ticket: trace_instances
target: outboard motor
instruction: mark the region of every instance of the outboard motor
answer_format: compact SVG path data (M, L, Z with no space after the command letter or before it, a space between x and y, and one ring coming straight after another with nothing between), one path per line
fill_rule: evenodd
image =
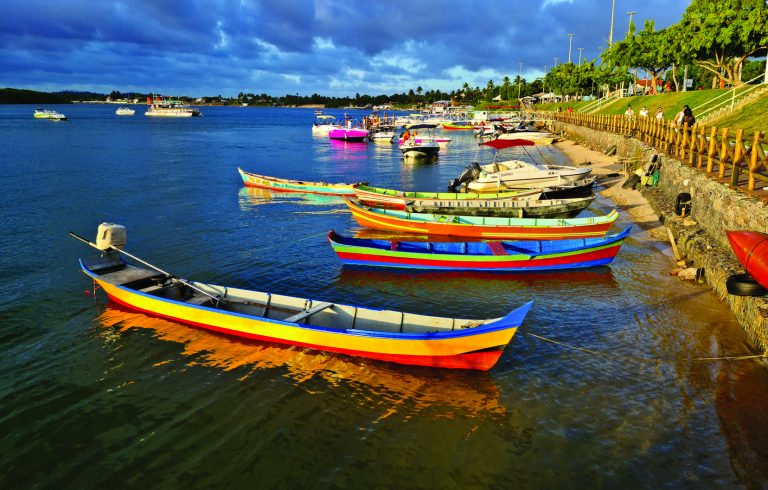
M475 180L480 176L481 172L480 166L477 162L473 162L467 166L463 172L455 179L451 179L448 184L450 191L456 192L459 187L463 184L466 184Z

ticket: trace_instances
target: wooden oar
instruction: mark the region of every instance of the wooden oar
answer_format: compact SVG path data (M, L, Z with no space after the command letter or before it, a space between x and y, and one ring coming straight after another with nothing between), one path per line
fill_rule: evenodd
M220 296L212 294L194 285L192 282L178 278L171 274L123 250L112 247L110 247L105 250L100 249L96 244L81 236L80 236L73 232L69 232L69 235L90 246L104 252L115 251L128 257L165 275L169 279L186 285L200 293L211 298L216 303L226 303L226 300Z

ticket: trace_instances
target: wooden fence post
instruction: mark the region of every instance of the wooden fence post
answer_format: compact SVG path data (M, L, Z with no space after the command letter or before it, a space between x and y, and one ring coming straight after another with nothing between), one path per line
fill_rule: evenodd
M723 128L721 134L721 143L719 155L719 165L718 178L724 178L726 168L726 164L728 160L728 128Z
M740 165L743 154L743 129L736 129L736 140L733 149L732 172L730 182L733 188L737 187L741 170Z
M717 127L713 127L711 128L708 154L706 172L711 174L713 170L714 160L714 156L717 149Z

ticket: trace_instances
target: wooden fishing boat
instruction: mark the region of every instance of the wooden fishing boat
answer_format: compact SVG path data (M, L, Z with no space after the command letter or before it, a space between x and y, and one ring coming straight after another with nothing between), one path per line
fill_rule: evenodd
M444 200L438 199L415 199L405 207L405 211L413 213L427 213L472 216L491 216L529 218L562 218L575 217L595 200L596 196L578 198L564 199L531 200L505 199Z
M344 195L344 200L358 223L363 226L375 229L421 234L457 236L491 240L506 240L525 239L536 240L599 237L604 236L618 216L618 212L614 209L608 215L583 218L557 219L545 218L527 218L489 217L419 213L366 207L353 202Z
M360 184L355 187L355 195L361 203L375 207L404 210L409 205L414 205L418 202L429 200L441 200L468 201L480 199L487 200L497 200L518 199L533 200L541 198L541 191L535 190L508 191L499 193L474 193L403 191L376 187Z
M600 238L593 238L565 240L529 241L507 242L503 241L485 242L420 242L344 237L331 230L327 237L336 254L343 263L351 265L437 270L492 271L506 272L551 270L602 266L612 262L630 231L629 227L619 233Z
M238 168L238 171L246 186L265 189L278 192L292 192L331 195L355 195L355 186L363 183L350 184L342 183L334 183L303 181L277 178L273 177L250 173Z
M750 276L759 284L764 288L768 288L768 234L755 231L744 231L726 230L726 235L737 258Z
M487 370L495 364L532 306L530 301L501 318L476 320L430 316L386 310L381 310L201 283L178 278L124 251L124 227L104 222L100 227L96 244L71 232L70 235L102 251L102 255L92 260L80 259L81 270L104 290L110 300L135 310L225 334L404 364L448 368ZM122 257L127 256L133 264Z

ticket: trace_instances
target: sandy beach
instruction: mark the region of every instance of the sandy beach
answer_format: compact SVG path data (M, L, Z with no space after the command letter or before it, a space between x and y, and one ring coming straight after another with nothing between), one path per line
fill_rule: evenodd
M647 231L650 238L663 241L668 241L667 232L648 202L638 190L621 188L627 177L624 172L623 164L618 156L608 156L601 152L589 148L571 140L561 140L554 145L567 156L574 166L578 166L584 162L591 162L592 173L598 177L598 184L597 193L613 201L630 216L636 225Z

